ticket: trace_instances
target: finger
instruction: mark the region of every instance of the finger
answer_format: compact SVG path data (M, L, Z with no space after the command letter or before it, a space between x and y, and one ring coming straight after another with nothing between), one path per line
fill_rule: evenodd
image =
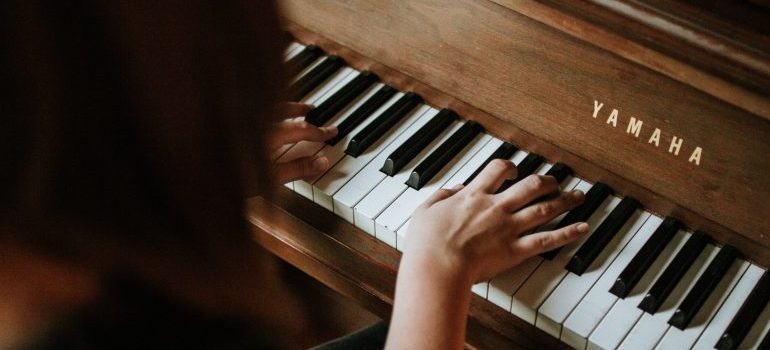
M450 188L444 188L440 189L431 195L422 205L426 207L432 206L434 204L450 197L461 190L464 186L462 184L458 184Z
M537 227L549 222L563 213L576 207L582 203L584 199L584 194L579 190L561 193L556 197L530 205L516 212L512 215L513 225L521 232L526 232Z
M284 116L286 118L292 118L297 117L304 116L311 111L313 107L307 104L295 102L288 102L285 107Z
M486 167L474 178L468 186L469 190L474 191L483 191L487 193L495 193L506 179L514 178L517 174L515 166L511 161L502 159L495 159L488 163Z
M582 222L570 225L557 230L536 233L521 237L514 242L515 250L520 252L528 258L532 256L558 248L570 242L587 233L589 229L589 224Z
M322 156L320 157L305 157L282 163L274 163L273 166L274 175L277 182L281 184L296 180L310 180L324 173L329 167L329 161L327 157Z
M529 203L539 198L547 195L556 193L559 189L559 184L553 176L547 176L534 174L528 176L499 194L496 197L506 209L512 212L517 210L523 207Z
M301 141L308 141L323 142L333 137L337 134L338 130L336 126L332 126L318 127L311 124L303 119L289 119L279 123L275 131L275 139L274 144L280 148L281 145L295 143Z

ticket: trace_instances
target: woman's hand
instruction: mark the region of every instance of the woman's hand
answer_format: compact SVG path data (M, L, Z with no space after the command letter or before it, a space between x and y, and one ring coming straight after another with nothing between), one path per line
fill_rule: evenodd
M284 115L290 118L276 124L270 137L268 145L273 163L271 167L275 181L280 184L301 179L312 179L326 171L329 166L329 158L322 156L309 156L278 163L277 158L291 145L301 141L318 142L323 142L337 135L337 128L333 126L317 127L305 121L304 117L312 108L305 104L290 102L286 107Z
M516 176L516 169L509 160L494 160L466 187L458 186L454 188L439 190L416 210L408 229L405 256L429 259L434 267L441 267L466 276L473 282L487 280L533 256L560 247L588 231L587 223L577 223L557 230L532 234L526 234L583 202L584 194L580 191L559 193L559 185L553 176L530 175L501 193L494 194L505 180ZM547 199L532 203L540 198Z
M417 209L412 217L406 239L406 245L399 269L393 316L386 346L390 349L416 348L441 349L460 349L464 346L467 315L470 302L470 286L478 281L487 280L535 255L561 246L588 232L587 223L577 223L557 230L528 234L534 229L582 203L585 195L579 191L560 193L558 184L552 176L531 175L500 193L495 193L505 180L516 176L516 169L510 161L494 160L466 187L461 186L439 190Z

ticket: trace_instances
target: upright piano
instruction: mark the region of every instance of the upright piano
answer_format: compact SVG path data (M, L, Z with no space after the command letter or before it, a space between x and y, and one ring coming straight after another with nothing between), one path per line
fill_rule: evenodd
M466 341L471 348L684 349L770 348L770 274L766 271L770 263L770 6L759 2L644 0L425 0L421 1L367 0L344 1L281 0L282 16L293 41L284 52L291 99L316 106L305 118L316 125L338 125L341 135L326 143L301 142L283 150L277 161L320 153L330 157L332 169L314 180L288 183L270 198L249 198L247 215L257 241L270 251L385 319L391 313L397 268L411 211L433 191L469 181L492 158L512 159L519 169L519 178L534 173L555 175L564 189L577 188L587 192L586 203L541 229L586 219L592 226L588 236L555 252L533 258L491 280L474 285Z

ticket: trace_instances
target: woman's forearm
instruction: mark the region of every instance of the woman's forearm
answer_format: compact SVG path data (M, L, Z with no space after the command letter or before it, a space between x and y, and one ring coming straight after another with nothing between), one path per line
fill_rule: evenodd
M456 273L444 268L441 264L418 257L405 256L401 264L397 284L393 316L385 349L462 349L464 345L467 319L472 281L468 281L466 275Z

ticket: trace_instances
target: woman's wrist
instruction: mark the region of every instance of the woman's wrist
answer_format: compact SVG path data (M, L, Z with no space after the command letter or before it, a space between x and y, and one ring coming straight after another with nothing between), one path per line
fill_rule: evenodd
M441 286L446 292L465 293L470 293L470 288L475 282L473 268L464 264L462 260L447 253L427 252L422 251L420 252L408 252L403 257L399 268L400 274L405 274L408 280L412 277L426 283Z

